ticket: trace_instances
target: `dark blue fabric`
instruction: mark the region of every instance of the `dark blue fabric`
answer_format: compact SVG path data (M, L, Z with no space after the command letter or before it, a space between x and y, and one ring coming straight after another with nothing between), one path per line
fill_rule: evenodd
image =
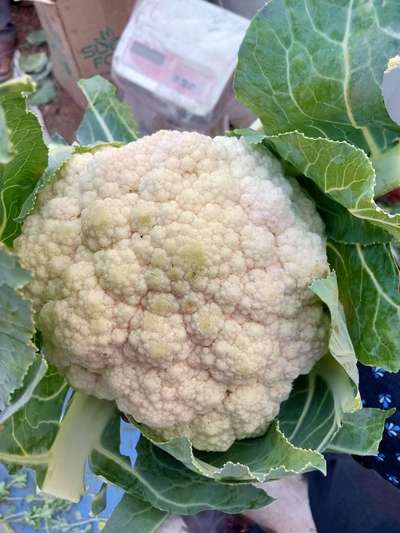
M400 491L384 479L374 470L363 467L350 456L332 454L327 456L327 478L317 471L307 474L309 490L310 505L316 528L318 533L400 533Z
M341 456L332 454L327 456L327 477L322 476L318 471L308 474L310 505L318 533L400 533L400 374L389 373L380 368L376 368L359 365L360 379L360 392L364 406L385 409L396 408L397 412L386 421L383 437L378 456L360 457Z
M10 0L0 0L0 41L8 41L15 38L16 33L15 28L12 22L11 17L10 4Z
M396 487L400 489L400 373L389 373L380 368L370 367L359 365L360 379L360 391L363 405L367 407L377 407L383 409L388 409L395 406L397 412L386 421L384 433L377 457L371 457L357 458L362 465L375 470L383 477Z

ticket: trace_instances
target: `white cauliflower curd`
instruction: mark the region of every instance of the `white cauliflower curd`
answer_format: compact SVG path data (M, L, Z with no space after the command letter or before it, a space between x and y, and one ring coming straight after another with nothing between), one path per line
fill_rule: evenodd
M220 137L212 139L201 134L162 131L120 148L108 147L93 153L74 155L61 172L58 180L40 193L35 211L28 217L15 247L24 267L34 274L26 290L33 303L47 358L61 369L73 386L89 394L117 401L118 408L152 429L161 437L188 436L198 450L226 450L235 440L262 434L289 394L294 378L305 372L326 352L328 325L321 303L309 288L310 282L328 274L323 226L312 202L307 199L296 182L283 177L279 162L267 153L234 138Z

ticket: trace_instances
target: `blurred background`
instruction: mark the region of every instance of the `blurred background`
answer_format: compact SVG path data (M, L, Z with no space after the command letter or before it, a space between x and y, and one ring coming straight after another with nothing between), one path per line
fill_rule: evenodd
M114 81L122 98L132 107L139 121L142 132L147 133L163 128L192 129L212 134L222 133L230 126L248 126L254 117L233 100L232 77L238 49L251 18L265 2L261 0L134 0L38 0L33 2L11 2L11 17L17 38L13 64L13 75L29 74L38 81L38 91L32 98L32 104L38 106L49 134L57 132L70 141L81 119L85 100L77 85L79 79L99 74Z

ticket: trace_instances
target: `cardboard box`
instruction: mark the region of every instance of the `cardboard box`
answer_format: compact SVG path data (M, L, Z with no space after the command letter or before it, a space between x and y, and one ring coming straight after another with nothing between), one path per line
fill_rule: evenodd
M138 2L113 55L112 75L123 95L123 99L133 109L142 133L151 133L160 129L178 129L199 131L213 135L224 132L228 124L228 116L233 98L232 77L237 61L238 50L249 24L247 19L203 0L144 0Z
M42 26L46 33L50 50L55 78L75 100L81 106L85 105L85 100L77 85L77 80L99 74L106 77L110 77L112 54L119 38L131 14L135 0L35 0L36 9Z

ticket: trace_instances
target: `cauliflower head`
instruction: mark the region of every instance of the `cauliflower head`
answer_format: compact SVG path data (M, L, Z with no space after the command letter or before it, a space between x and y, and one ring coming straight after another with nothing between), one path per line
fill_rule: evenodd
M235 440L262 434L277 414L281 403L288 397L294 378L308 371L327 350L328 323L321 303L309 288L310 283L328 272L323 226L312 202L304 195L297 183L284 177L278 160L236 138L218 137L213 139L197 133L162 131L120 148L106 147L94 153L75 154L60 173L58 180L41 191L35 211L28 217L15 246L24 267L34 274L25 292L33 303L47 358L62 371L73 386L97 397L115 400L120 409L164 438L186 435L199 450L226 450Z

